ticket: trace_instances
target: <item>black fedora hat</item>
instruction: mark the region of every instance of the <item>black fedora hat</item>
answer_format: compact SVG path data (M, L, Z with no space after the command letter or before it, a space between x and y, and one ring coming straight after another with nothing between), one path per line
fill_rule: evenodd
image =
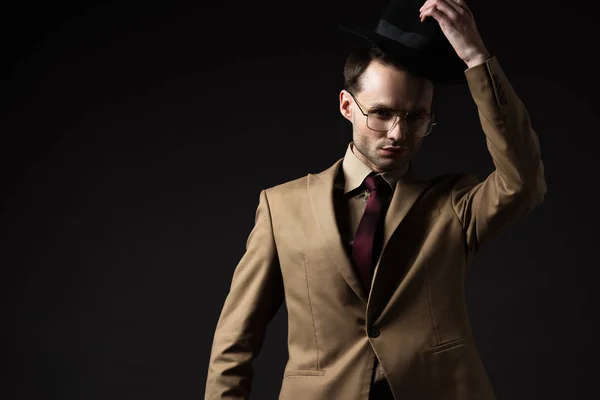
M359 39L359 45L374 44L413 74L425 77L437 83L460 84L467 83L464 72L467 68L466 64L460 59L442 31L437 21L432 17L428 17L422 23L419 17L419 11L425 0L391 0L387 7L383 12L375 28L371 30L363 29L354 29L344 25L338 25L341 30Z

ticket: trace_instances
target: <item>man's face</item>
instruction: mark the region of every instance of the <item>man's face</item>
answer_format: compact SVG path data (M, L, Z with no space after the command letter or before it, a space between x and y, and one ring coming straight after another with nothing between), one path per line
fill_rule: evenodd
M362 114L360 109L348 91L342 90L340 94L340 111L344 117L351 121L353 125L353 138L355 155L373 170L377 172L399 168L406 164L417 152L423 139L407 131L405 124L398 120L391 130L382 132L371 129L367 126L367 117ZM403 112L414 111L431 112L431 106L433 98L433 85L431 81L417 77L397 68L373 60L361 77L361 91L353 94L365 113L375 106Z

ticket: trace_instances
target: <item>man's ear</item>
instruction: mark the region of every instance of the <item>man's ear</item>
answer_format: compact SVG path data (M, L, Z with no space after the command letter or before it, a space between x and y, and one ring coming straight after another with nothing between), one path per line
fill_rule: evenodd
M346 90L342 90L339 95L340 106L340 112L344 117L350 121L352 121L352 98L350 94Z

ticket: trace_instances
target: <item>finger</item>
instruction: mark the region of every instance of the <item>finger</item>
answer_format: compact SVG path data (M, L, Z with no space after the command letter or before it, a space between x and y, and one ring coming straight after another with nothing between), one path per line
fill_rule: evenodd
M470 10L466 9L466 4L464 0L427 0L421 8L420 11L421 11L429 7L433 4L438 4L441 6L437 8L444 11L444 5L453 9L456 14L461 15L466 15L471 16ZM461 4L460 3L464 4L464 8Z
M437 0L427 0L423 5L420 10L420 17L422 21L424 18L424 12L432 7L434 7Z
M426 16L433 16L433 11L441 12L445 18L453 22L457 20L458 15L454 9L443 1L434 1L426 7L425 7L421 14L421 21L423 21Z
M420 13L421 16L428 10L437 6L435 5L440 5L446 1L447 0L427 0L423 6ZM440 10L439 6L438 9L439 10Z
M431 16L431 10L434 9L435 9L435 4L434 4L430 1L422 10L420 13L420 19L422 23L426 17Z
M423 22L425 18L429 16L432 17L440 23L440 27L443 24L448 24L452 23L452 22L446 14L438 9L436 4L433 4L426 9L422 12L421 21Z
M435 0L426 0L419 10L421 12Z
M452 6L448 3L453 3L452 0L447 1L443 0L437 0L434 5L436 9L444 13L452 22L456 22L465 12L461 11L462 15Z

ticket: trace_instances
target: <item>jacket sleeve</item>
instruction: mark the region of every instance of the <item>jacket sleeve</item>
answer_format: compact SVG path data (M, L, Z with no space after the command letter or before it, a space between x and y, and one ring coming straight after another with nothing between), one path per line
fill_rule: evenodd
M547 189L538 138L531 125L527 110L507 79L496 58L492 57L482 64L469 68L465 72L470 92L477 107L481 125L486 137L487 146L496 169L481 183L474 175L465 175L454 186L451 197L452 206L464 228L467 246L475 252L492 237L497 235L529 213L542 202Z
M280 307L283 301L283 284L272 227L270 211L266 190L261 190L259 198L259 204L256 211L255 224L247 239L245 252L233 274L229 292L226 298L215 330L208 370L205 392L205 400L230 399L246 399L250 397L253 375L252 363L261 350L267 326Z

